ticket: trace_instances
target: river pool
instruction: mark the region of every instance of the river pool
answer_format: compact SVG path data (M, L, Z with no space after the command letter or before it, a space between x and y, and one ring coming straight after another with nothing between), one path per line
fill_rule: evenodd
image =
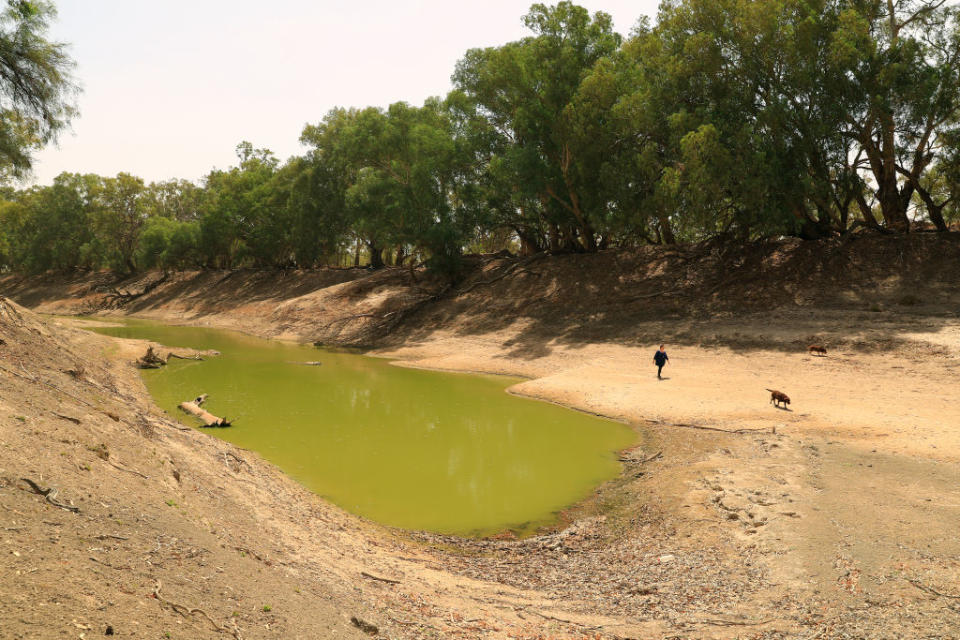
M384 359L323 350L310 346L260 339L224 330L160 325L130 319L124 326L97 328L99 332L118 337L151 339L166 345L218 350L222 355L201 361L173 360L163 369L143 371L143 378L157 405L185 424L196 426L200 423L177 409L178 403L208 393L207 410L233 420L233 427L204 431L261 455L310 489L351 512L391 526L462 535L487 535L508 529L522 535L554 521L561 510L589 496L597 486L619 474L616 452L634 443L635 433L623 424L505 393L516 378L428 371L394 366ZM304 365L319 360L320 366Z

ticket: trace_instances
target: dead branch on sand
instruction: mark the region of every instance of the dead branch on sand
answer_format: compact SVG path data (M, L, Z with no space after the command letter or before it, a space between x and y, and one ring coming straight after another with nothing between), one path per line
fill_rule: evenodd
M626 463L644 464L658 459L662 457L664 451L661 451L647 458L643 459L639 459L623 456L619 457L618 461Z
M36 483L30 479L26 478L21 478L22 481L28 484L33 492L45 497L46 501L55 507L75 513L79 513L79 508L59 502L55 499L58 492L58 489L54 487L43 489Z
M918 589L936 596L951 599L960 600L960 595L956 595L943 593L925 585L917 580L916 580L906 578L904 579Z
M145 479L149 479L149 476L135 470L124 467L114 463L108 460L103 460L108 464L113 467L117 469L128 473L133 474Z
M667 423L654 420L653 424L664 426L702 430L734 434L761 433L776 433L775 426L769 430L765 428L752 429L746 428L732 430L693 424L677 423Z
M369 573L365 571L361 571L361 576L377 581L379 581L391 584L400 584L402 581L378 576Z
M774 621L774 618L756 621L731 621L719 619L707 619L694 621L692 624L701 625L724 626L758 626L768 624Z
M203 609L190 607L175 602L163 597L160 593L162 586L161 582L157 579L152 595L157 599L161 606L165 605L171 608L175 612L186 618L188 618L195 613L200 613L211 623L218 632L223 633L229 633L238 640L242 640L239 629L235 627L232 630L220 625L208 614Z

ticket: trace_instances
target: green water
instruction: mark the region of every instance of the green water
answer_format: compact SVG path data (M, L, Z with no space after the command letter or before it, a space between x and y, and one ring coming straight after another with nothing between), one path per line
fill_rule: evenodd
M210 395L205 407L214 414L232 419L233 427L204 431L262 455L309 488L353 513L393 526L465 535L486 535L510 528L522 534L554 520L558 511L588 496L596 486L620 472L615 452L632 444L635 434L623 425L544 403L510 396L504 389L518 380L503 377L432 372L397 367L382 359L319 350L309 346L263 340L231 332L201 328L167 326L131 321L126 326L96 329L112 336L151 339L166 345L219 350L221 355L201 362L173 360L165 369L143 371L144 380L158 405L185 424L199 424L176 407L203 392ZM306 361L321 361L322 367L297 364Z

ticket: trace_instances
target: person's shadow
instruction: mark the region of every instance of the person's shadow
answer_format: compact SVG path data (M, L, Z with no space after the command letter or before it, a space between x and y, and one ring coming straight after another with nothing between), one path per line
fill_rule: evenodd
M664 377L662 377L658 378L658 381L666 381L672 379L668 376Z

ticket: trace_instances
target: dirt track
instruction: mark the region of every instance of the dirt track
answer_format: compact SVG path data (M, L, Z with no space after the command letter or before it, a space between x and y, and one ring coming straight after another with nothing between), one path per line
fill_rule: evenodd
M311 623L334 625L342 636L359 633L347 618L354 614L378 624L384 637L737 637L839 638L960 637L960 544L955 537L960 508L960 410L956 400L960 339L950 251L941 277L857 278L832 284L819 303L809 283L743 282L715 289L716 301L672 296L650 303L647 284L597 297L593 309L569 283L591 256L519 265L490 261L460 286L460 291L513 270L499 280L427 304L434 282L407 283L405 273L315 275L310 283L291 276L233 275L216 290L208 273L180 280L132 301L125 310L162 320L210 324L288 338L368 340L392 310L404 317L381 336L378 352L411 366L510 373L531 378L511 391L631 421L640 433L639 449L628 454L623 477L568 514L569 528L524 541L464 541L381 530L324 504L252 456L196 433L173 430L152 410L132 368L87 366L91 389L63 374L72 352L89 364L106 355L127 363L138 346L111 347L105 337L52 328L51 346L38 323L20 353L0 352L5 367L20 362L35 376L55 377L122 415L119 424L64 400L59 413L83 412L81 426L49 415L49 392L25 380L3 377L0 474L10 480L0 494L8 508L8 548L43 550L40 569L5 589L0 602L21 603L0 614L6 620L27 603L45 602L65 612L49 632L108 619L106 610L142 635L180 627L183 637L220 637L203 615L179 616L150 596L157 578L170 599L204 609L224 628L235 619L244 637L329 636ZM7 288L39 310L68 312L98 300L87 279L36 286L7 279ZM15 479L42 475L69 497L89 496L84 520L45 504ZM107 439L124 465L144 471L175 464L181 480L161 472L151 481L118 471L84 447ZM92 538L122 505L139 518L131 530L139 545ZM50 589L38 575L66 556L72 588ZM651 353L663 339L672 360L657 382ZM772 407L765 386L791 395L790 411ZM770 308L760 312L755 300L732 312L748 288ZM804 348L812 341L828 346L827 357L810 356ZM132 567L114 575L89 558ZM692 288L704 286L709 276L688 268ZM11 552L3 570L30 570ZM57 542L49 542L51 513L61 521ZM402 580L397 585L363 577L359 571ZM665 310L662 303L690 305L686 315ZM14 637L38 637L27 620Z

